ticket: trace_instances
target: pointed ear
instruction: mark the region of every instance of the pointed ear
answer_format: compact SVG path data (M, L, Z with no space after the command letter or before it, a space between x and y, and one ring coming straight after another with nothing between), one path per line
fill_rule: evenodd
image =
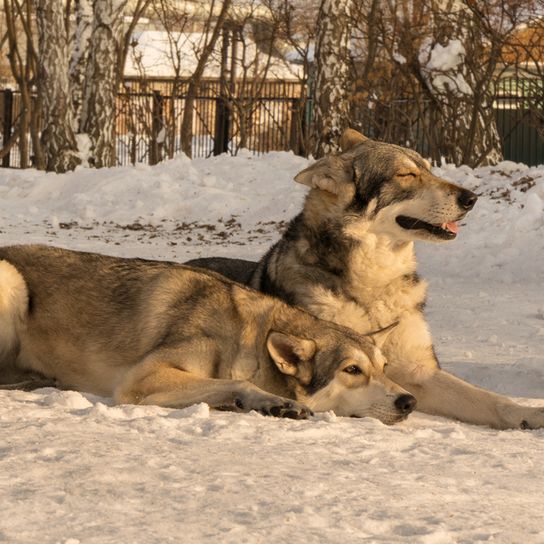
M353 181L353 171L351 161L342 160L339 156L329 156L317 161L309 167L297 174L294 178L296 182L306 185L312 188L324 190L337 196L346 184Z
M373 342L375 346L381 349L387 339L393 330L398 326L399 322L397 321L383 328L364 336L367 337Z
M368 140L363 134L353 129L349 128L344 131L341 137L339 143L340 147L343 152L347 152L354 147Z
M316 350L316 345L314 341L278 332L273 331L269 333L267 340L267 348L270 355L281 372L288 375L296 376L299 370L299 366L302 362L307 361L312 358Z

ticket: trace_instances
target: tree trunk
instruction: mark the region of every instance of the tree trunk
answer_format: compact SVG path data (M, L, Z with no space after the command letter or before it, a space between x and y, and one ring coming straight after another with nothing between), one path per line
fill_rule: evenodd
M338 150L338 141L341 134L349 125L349 104L348 100L349 74L349 44L351 33L351 18L352 0L322 0L318 16L316 36L316 62L314 110L316 139L314 154L317 158L334 151Z
M41 139L45 161L46 170L59 173L74 169L81 161L77 154L77 147L72 125L72 119L68 73L67 38L64 17L64 6L62 0L39 0L37 7L37 21L39 44L38 87L43 107L43 126Z
M70 85L72 93L72 102L74 125L75 132L78 133L82 131L81 117L84 93L84 86L87 64L89 56L91 35L93 26L93 11L92 0L75 0L76 27L73 42L74 43L69 67L70 81Z
M97 168L114 166L116 162L115 117L115 102L120 78L118 72L118 61L121 48L123 13L127 0L95 0L93 4L93 25L90 40L90 53L87 66L83 104L81 110L81 123L82 131L88 135L90 142L90 153L87 158L89 165Z

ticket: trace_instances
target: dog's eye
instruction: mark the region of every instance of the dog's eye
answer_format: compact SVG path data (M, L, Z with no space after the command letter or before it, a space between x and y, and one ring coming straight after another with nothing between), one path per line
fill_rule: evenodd
M362 374L362 371L360 367L356 365L350 365L343 369L344 373L345 372L352 375L358 375Z
M399 173L398 172L397 177L416 177L416 173L412 172L405 172L403 173Z

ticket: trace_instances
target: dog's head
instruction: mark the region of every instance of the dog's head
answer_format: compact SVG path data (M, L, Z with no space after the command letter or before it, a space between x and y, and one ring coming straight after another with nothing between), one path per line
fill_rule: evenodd
M342 153L321 159L297 175L295 180L314 189L309 196L307 203L307 211L321 219L336 217L342 220L347 235L353 237L366 233L390 236L393 241L409 241L416 240L445 241L454 239L458 231L457 223L472 209L477 199L473 192L439 178L431 173L429 163L413 150L390 144L371 140L354 130L348 129L341 138Z
M386 377L384 370L386 361L378 346L384 341L388 331L379 332L371 339L358 335L350 330L331 325L327 333L318 335L311 339L296 336L280 332L272 332L268 335L267 346L269 354L280 371L294 381L297 400L303 403L316 412L331 410L338 415L343 416L376 418L387 424L393 424L403 420L415 409L416 399L404 389Z

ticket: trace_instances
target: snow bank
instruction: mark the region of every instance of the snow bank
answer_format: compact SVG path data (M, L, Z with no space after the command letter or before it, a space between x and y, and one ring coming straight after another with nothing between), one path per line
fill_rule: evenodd
M173 239L193 224L200 228L200 235L191 237L187 246L192 246L195 239L205 244L210 238L232 244L245 245L249 242L264 242L263 251L271 240L277 238L282 225L296 214L301 206L307 188L293 182L294 175L309 164L307 160L289 153L277 152L259 158L243 151L239 156L189 160L185 155L153 167L142 165L101 170L81 169L65 175L45 174L31 170L21 171L0 169L0 227L12 223L47 223L55 230L75 224L80 227L119 225L131 229L160 228ZM423 262L442 269L441 274L483 279L492 275L503 281L541 278L544 267L544 167L530 167L504 161L499 166L474 169L446 165L435 169L436 174L474 190L481 195L477 205L464 222L457 240L450 244L422 245L419 249ZM239 250L239 256L246 256L247 248ZM184 238L178 244L188 241Z
M418 249L424 261L442 269L445 275L484 280L492 277L503 283L520 282L524 280L544 280L544 167L531 167L506 161L496 166L474 169L466 167L457 168L450 166L434 169L436 174L475 191L480 197L474 209L463 222L463 226L455 242L438 246L422 245Z
M301 202L303 190L289 182L292 175L307 164L305 159L285 153L270 153L265 163L245 152L235 157L191 161L184 155L153 167L142 165L97 170L81 168L64 175L46 174L33 170L0 170L0 221L24 220L37 221L55 219L59 222L76 222L83 227L97 223L111 222L124 225L136 222L157 225L165 221L207 221L216 223L219 217L242 217L245 225L277 218L278 214L287 216L295 214ZM294 203L290 195L281 194L282 188L299 196ZM278 211L270 202L279 202L280 198L286 199Z

